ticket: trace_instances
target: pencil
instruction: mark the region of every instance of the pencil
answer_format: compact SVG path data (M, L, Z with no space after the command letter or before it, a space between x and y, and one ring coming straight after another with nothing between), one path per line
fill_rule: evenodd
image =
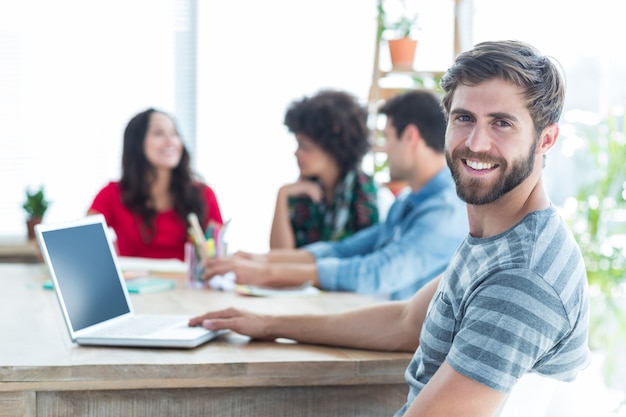
M202 261L207 260L209 256L205 242L206 242L198 217L195 213L189 213L187 217L190 224L192 236L195 245L199 255Z

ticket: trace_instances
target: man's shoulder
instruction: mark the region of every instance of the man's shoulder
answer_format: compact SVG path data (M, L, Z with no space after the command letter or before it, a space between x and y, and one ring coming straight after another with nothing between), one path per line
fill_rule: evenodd
M576 241L561 215L555 207L551 205L547 209L535 211L529 214L517 225L508 234L509 238L524 242L532 246L535 253L543 258L553 258L561 256L566 252L578 252L578 257L582 258Z
M442 216L448 218L450 221L467 223L467 218L466 203L458 197L454 184L445 182L429 183L427 187L417 191L409 191L398 197L394 203L395 210L402 210L405 214L409 212L413 213L413 216L420 216L426 212L438 212Z
M461 267L473 262L480 267L473 270L473 275L485 274L489 271L509 270L514 267L518 274L520 270L526 269L529 273L541 276L553 286L559 278L576 276L582 279L584 275L584 266L581 253L575 240L561 217L554 207L530 213L510 229L497 236L485 238L474 238L470 236L460 250L460 255L457 266Z

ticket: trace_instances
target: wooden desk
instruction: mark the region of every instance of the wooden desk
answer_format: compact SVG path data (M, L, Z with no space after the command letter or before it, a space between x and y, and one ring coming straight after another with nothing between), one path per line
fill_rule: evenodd
M127 348L83 347L71 343L54 292L40 288L47 276L44 265L0 264L2 299L0 306L0 329L3 335L0 345L0 416L257 416L390 416L404 403L408 389L402 375L412 355L306 345L291 343L251 342L245 337L233 333L192 350ZM210 309L236 306L258 311L313 313L339 311L376 302L368 298L346 293L326 293L318 296L294 298L251 298L206 290L188 289L182 286L174 291L132 296L136 311L198 314Z
M38 245L35 240L27 240L25 236L21 237L15 236L0 236L0 263L40 263L42 260Z

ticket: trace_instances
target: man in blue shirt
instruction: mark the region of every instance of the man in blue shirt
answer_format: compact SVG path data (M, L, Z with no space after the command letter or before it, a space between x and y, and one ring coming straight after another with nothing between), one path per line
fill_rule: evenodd
M230 257L208 260L205 265L204 279L234 271L238 284L280 287L301 285L310 282L323 290L356 292L397 300L408 299L425 284L443 272L457 248L469 231L465 204L457 197L454 182L445 161L444 148L446 123L438 98L428 91L410 91L388 100L379 110L387 119L384 131L390 176L392 180L406 181L410 188L398 197L390 209L385 222L371 226L340 242L317 242L298 249L273 250L263 255L240 252Z

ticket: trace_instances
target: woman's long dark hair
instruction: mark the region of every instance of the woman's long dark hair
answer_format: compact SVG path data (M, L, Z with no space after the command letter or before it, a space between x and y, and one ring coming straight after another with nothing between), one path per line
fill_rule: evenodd
M156 231L154 221L157 212L150 199L150 188L156 179L156 170L147 159L144 152L144 144L151 116L156 112L167 114L151 108L138 114L131 119L125 129L124 134L122 161L122 174L120 182L120 187L123 204L136 214L141 221L142 233L145 242L150 242L154 237ZM187 225L187 215L192 212L196 213L201 221L207 219L207 210L200 183L194 180L189 153L184 145L179 165L173 169L169 190L173 198L173 208L182 221Z

